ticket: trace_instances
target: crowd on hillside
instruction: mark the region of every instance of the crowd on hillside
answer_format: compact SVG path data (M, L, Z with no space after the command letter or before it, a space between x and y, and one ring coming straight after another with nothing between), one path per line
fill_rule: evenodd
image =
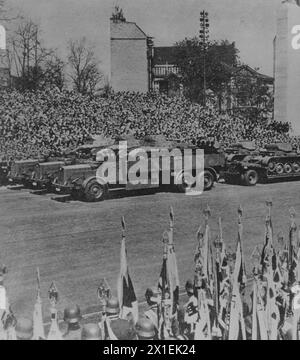
M258 146L262 146L266 143L275 142L291 141L286 132L259 119L246 120L243 116L231 116L227 114L220 114L215 107L209 105L205 108L189 101L184 98L170 98L160 94L141 94L128 92L107 94L106 96L83 96L74 92L60 91L56 89L49 89L42 91L32 92L2 91L0 95L0 154L5 157L17 159L35 157L50 153L60 157L65 150L73 149L86 142L90 135L101 134L114 138L118 136L130 133L139 139L147 135L164 135L170 140L177 140L195 142L200 138L212 137L225 146L229 145L239 140L254 140Z

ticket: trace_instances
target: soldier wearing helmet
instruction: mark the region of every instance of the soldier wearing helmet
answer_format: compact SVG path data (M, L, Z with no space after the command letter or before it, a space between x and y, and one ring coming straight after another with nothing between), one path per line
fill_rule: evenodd
M106 306L104 324L104 340L136 340L136 335L133 323L127 320L119 318L120 308L118 299L113 296L108 299Z
M81 340L81 324L80 326L81 314L80 309L78 305L74 305L67 307L64 311L64 320L67 324L67 332L64 334L63 339L66 340Z
M15 330L16 334L17 340L32 340L33 334L33 322L31 319L25 318L19 318L17 322Z
M139 319L135 327L136 332L137 334L138 340L156 340L157 338L157 333L154 325L152 321L145 317Z
M148 288L146 291L145 296L147 303L149 307L147 311L145 311L144 316L150 320L154 325L156 329L157 332L158 328L158 313L159 305L161 301L161 297L158 289L154 287L152 288Z
M83 326L81 334L81 340L102 340L101 330L98 324L90 323L83 325Z

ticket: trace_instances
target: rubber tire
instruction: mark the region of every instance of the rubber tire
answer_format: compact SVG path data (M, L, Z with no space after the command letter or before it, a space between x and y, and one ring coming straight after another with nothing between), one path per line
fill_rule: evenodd
M107 195L108 189L106 185L103 185L97 182L97 180L90 180L86 185L84 189L84 197L87 202L96 202L103 201ZM95 189L99 191L96 193Z
M246 171L243 175L243 181L246 186L255 186L257 184L258 180L258 174L256 170L251 169L251 170Z
M211 190L214 184L215 179L214 176L210 171L206 170L204 172L204 191L208 191Z

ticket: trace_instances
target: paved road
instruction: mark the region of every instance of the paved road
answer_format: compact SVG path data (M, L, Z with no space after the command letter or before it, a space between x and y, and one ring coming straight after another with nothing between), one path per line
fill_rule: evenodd
M106 277L114 292L119 269L120 237L120 216L125 216L127 227L127 245L129 266L138 297L142 300L146 287L156 284L160 271L163 247L161 239L163 231L168 227L169 205L173 206L175 214L175 241L181 284L193 276L193 257L196 244L195 237L199 224L203 223L203 210L208 204L212 210L211 227L213 240L218 234L218 217L222 216L224 237L227 245L234 248L237 236L237 209L240 203L244 210L244 248L247 261L247 269L252 269L249 259L255 245L264 243L264 220L266 213L265 201L273 198L273 223L276 235L281 231L287 239L289 222L289 209L292 205L300 215L300 182L261 185L251 188L219 184L212 190L199 197L189 197L181 194L159 193L148 195L124 196L93 204L75 201L67 203L62 203L51 200L49 195L39 196L31 194L26 190L11 190L0 187L0 261L6 264L9 270L6 283L13 308L17 315L31 313L35 298L35 268L40 268L44 306L48 307L47 292L52 280L56 282L61 296L60 305L62 309L67 302L77 302L86 311L92 311L97 303L96 291L99 279Z

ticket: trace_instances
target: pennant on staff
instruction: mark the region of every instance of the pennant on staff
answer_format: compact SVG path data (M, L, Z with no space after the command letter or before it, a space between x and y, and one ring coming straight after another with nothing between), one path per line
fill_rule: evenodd
M298 242L297 233L297 226L295 220L295 218L296 214L294 209L290 209L290 227L289 234L288 255L288 277L289 285L292 286L294 285L297 279L298 255L298 251L297 246Z
M163 235L163 239L165 246L164 256L162 270L160 276L158 287L161 291L162 295L166 292L168 292L171 300L172 306L172 315L174 315L177 311L179 303L179 279L177 263L176 255L171 233L170 231L166 231Z
M125 231L126 229L124 217L122 217L122 239L121 243L120 264L120 271L117 288L118 293L118 297L120 305L120 318L125 319L129 313L133 313L132 314L135 324L138 319L138 304L133 285L131 278L129 274L128 266L127 261L127 256L125 238Z
M37 295L36 302L34 306L33 319L33 340L40 340L45 339L45 334L43 321L42 310L42 302L40 294L40 277L39 270L37 267Z
M272 203L271 201L268 201L267 204L269 212L266 218L265 227L265 243L262 251L261 258L261 264L262 274L264 274L269 271L267 270L271 267L273 271L276 269L276 256L273 244L273 229L271 213Z
M57 304L59 299L59 295L58 290L54 282L52 282L48 291L48 295L51 306L51 323L49 332L47 338L47 340L63 340L63 337L61 332L59 328L57 315L56 304Z
M47 338L47 340L63 340L63 336L59 328L57 316L57 310L53 307L51 310L51 323L49 332Z
M240 289L245 287L246 282L246 278L245 267L243 260L242 247L242 233L243 229L242 224L242 211L241 206L238 210L239 219L238 224L238 240L236 253L236 257L233 275L232 282L232 297L230 309L229 335L229 340L237 340L241 334L243 340L246 340L246 334L244 318L243 313L243 307L240 293Z

